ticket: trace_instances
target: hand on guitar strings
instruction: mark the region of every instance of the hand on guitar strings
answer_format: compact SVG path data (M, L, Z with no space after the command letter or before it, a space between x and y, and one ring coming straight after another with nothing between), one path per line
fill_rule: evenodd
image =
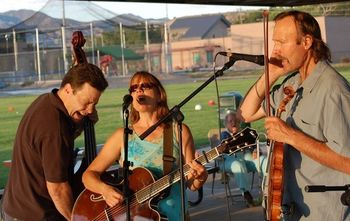
M124 196L123 196L122 192L121 192L117 189L107 184L105 184L104 188L102 191L102 197L105 201L108 206L111 207L122 204L124 200Z
M204 166L199 163L195 160L193 160L188 163L188 164L190 167L189 173L187 177L187 178L190 182L192 179L193 186L194 184L195 189L199 189L204 183L206 180L208 176L208 174ZM201 184L199 185L195 185L194 182L195 180Z

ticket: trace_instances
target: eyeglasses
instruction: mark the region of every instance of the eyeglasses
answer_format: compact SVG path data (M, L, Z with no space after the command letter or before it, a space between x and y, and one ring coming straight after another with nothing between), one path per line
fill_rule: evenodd
M155 85L152 83L140 83L142 84L137 84L131 85L129 89L129 93L135 92L137 89L141 89L143 91L152 89Z

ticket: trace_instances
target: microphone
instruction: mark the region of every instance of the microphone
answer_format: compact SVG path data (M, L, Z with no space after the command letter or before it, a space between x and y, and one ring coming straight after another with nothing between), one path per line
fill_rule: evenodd
M230 59L235 60L244 60L246 61L255 63L262 66L264 65L264 55L256 55L242 54L238 53L224 52L218 52L218 54L229 57Z
M342 204L346 206L350 206L350 190L346 190L341 196L341 200Z
M123 98L123 103L122 105L123 111L127 109L132 102L133 101L133 97L129 94L126 94Z

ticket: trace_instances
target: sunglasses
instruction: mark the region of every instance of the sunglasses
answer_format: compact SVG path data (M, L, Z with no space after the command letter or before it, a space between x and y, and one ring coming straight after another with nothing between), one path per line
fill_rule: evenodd
M131 85L129 89L129 93L135 92L138 88L139 89L143 91L152 89L154 86L154 84L152 83L140 83L142 84L137 84Z

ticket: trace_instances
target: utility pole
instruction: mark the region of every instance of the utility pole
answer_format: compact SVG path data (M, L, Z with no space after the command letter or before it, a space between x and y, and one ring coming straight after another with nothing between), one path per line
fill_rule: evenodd
M13 45L14 51L15 67L15 71L18 71L18 51L17 47L16 34L15 29L13 29Z
M94 40L93 25L91 21L90 26L91 40L92 56L92 63L95 64L95 55L94 48L95 50L94 44Z
M125 44L123 31L123 27L121 21L119 24L120 28L119 26L120 32L120 38L121 44L120 42L121 48L122 64L122 75L125 76L125 68L124 53L124 48Z
M148 26L148 22L146 19L145 23L146 39L146 56L147 62L148 72L151 73L151 59L150 52L149 39Z
M36 43L37 55L37 59L38 75L38 82L41 82L41 68L40 53L40 48L39 37L39 33L38 28L34 29L36 30Z
M66 24L65 23L65 5L64 0L62 0L62 25L61 30L62 40L63 56L63 60L64 74L67 73L68 70L67 55L66 38L65 29Z

